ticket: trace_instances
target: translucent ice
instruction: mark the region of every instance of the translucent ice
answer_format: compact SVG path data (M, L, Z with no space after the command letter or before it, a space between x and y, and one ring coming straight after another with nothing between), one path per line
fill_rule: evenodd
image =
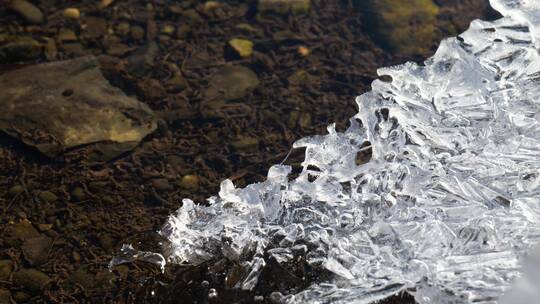
M198 205L189 200L170 218L161 232L170 242L166 257L170 262L198 264L208 260L226 258L250 269L236 287L250 290L256 285L259 274L271 258L284 265L298 256L303 256L310 265L333 273L333 280L316 282L304 291L284 297L288 303L370 303L401 291L408 291L421 303L494 303L520 274L521 258L540 238L540 0L492 0L492 5L505 16L494 22L475 21L461 37L444 40L434 56L421 65L410 63L379 70L379 74L392 77L390 82L375 80L372 91L357 98L359 112L350 121L350 127L342 133L329 126L328 134L299 140L294 147L306 147L303 170L297 178L289 180L290 166L276 165L270 169L266 181L239 189L227 180L222 183L219 196L210 198L207 206ZM356 153L371 145L372 157L368 164L356 165Z

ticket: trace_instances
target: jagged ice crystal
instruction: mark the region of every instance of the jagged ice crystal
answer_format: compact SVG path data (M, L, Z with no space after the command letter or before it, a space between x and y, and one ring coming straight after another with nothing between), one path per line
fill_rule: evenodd
M316 282L308 288L285 298L287 303L369 303L406 290L420 303L495 303L520 273L520 259L540 238L540 0L491 0L492 6L503 14L503 18L492 22L474 21L466 32L459 37L444 40L434 56L421 65L410 63L378 70L379 74L392 77L390 82L373 81L372 91L357 97L359 112L350 121L350 127L342 134L330 126L327 135L300 139L293 147L306 147L303 170L297 178L289 180L290 167L282 165L271 166L266 181L238 189L228 180L223 181L218 197L210 197L208 206L197 205L187 198L177 213L171 216L160 233L171 242L166 257L169 262L199 264L213 259L224 258L240 263L249 269L236 288L253 289L269 256L282 264L302 255L311 266L323 268L333 273L333 280ZM359 167L355 162L357 154L367 143L372 147L372 159Z

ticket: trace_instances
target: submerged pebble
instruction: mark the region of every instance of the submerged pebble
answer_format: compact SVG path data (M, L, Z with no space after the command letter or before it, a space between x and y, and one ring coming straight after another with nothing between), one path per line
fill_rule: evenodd
M42 12L38 7L31 3L25 0L12 0L9 6L10 9L18 13L22 17L29 23L36 24L40 24L44 22L44 16Z
M28 269L22 269L18 271L13 274L13 281L16 285L21 287L33 293L38 293L50 280L49 276L42 272L36 269L30 268Z

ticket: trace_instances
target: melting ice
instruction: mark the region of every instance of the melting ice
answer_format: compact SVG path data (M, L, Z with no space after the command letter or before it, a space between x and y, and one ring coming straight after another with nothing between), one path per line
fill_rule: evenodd
M294 146L306 148L303 170L297 178L289 179L290 167L282 165L271 166L266 181L238 189L228 179L223 182L218 196L209 198L209 206L198 205L189 200L170 218L160 233L172 243L166 255L168 262L197 264L213 259L225 258L243 265L249 270L236 288L253 289L269 257L283 264L302 255L311 266L333 272L333 280L316 282L304 291L286 296L287 303L370 303L401 291L408 291L421 303L494 303L520 274L521 258L540 238L540 0L492 0L492 6L505 16L494 22L475 21L461 37L444 40L434 56L421 65L410 63L379 70L379 74L392 77L390 82L374 81L372 91L356 98L359 111L350 121L350 127L342 134L330 126L327 134L298 140ZM355 165L356 155L368 142L371 146L373 156L367 164Z

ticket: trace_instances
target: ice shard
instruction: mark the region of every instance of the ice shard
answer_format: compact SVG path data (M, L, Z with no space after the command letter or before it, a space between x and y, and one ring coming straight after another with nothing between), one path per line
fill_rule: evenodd
M350 119L350 127L344 132L337 132L333 126L328 127L328 134L299 140L294 147L306 147L303 170L297 178L289 178L290 167L282 165L271 166L266 181L239 189L227 180L223 182L218 196L209 198L207 207L188 200L168 221L160 233L171 242L166 255L168 262L198 264L208 260L225 258L243 264L249 271L236 287L250 290L256 285L258 276L269 258L283 264L300 255L312 266L330 271L334 278L314 282L308 289L285 296L287 303L370 303L401 291L411 292L419 303L496 303L521 273L522 258L540 239L540 0L492 0L492 5L505 17L492 22L474 21L466 32L458 37L444 40L434 56L421 65L411 63L380 69L378 74L390 76L391 81L375 80L371 91L358 97L359 113ZM373 155L368 163L356 165L356 154L369 145Z

